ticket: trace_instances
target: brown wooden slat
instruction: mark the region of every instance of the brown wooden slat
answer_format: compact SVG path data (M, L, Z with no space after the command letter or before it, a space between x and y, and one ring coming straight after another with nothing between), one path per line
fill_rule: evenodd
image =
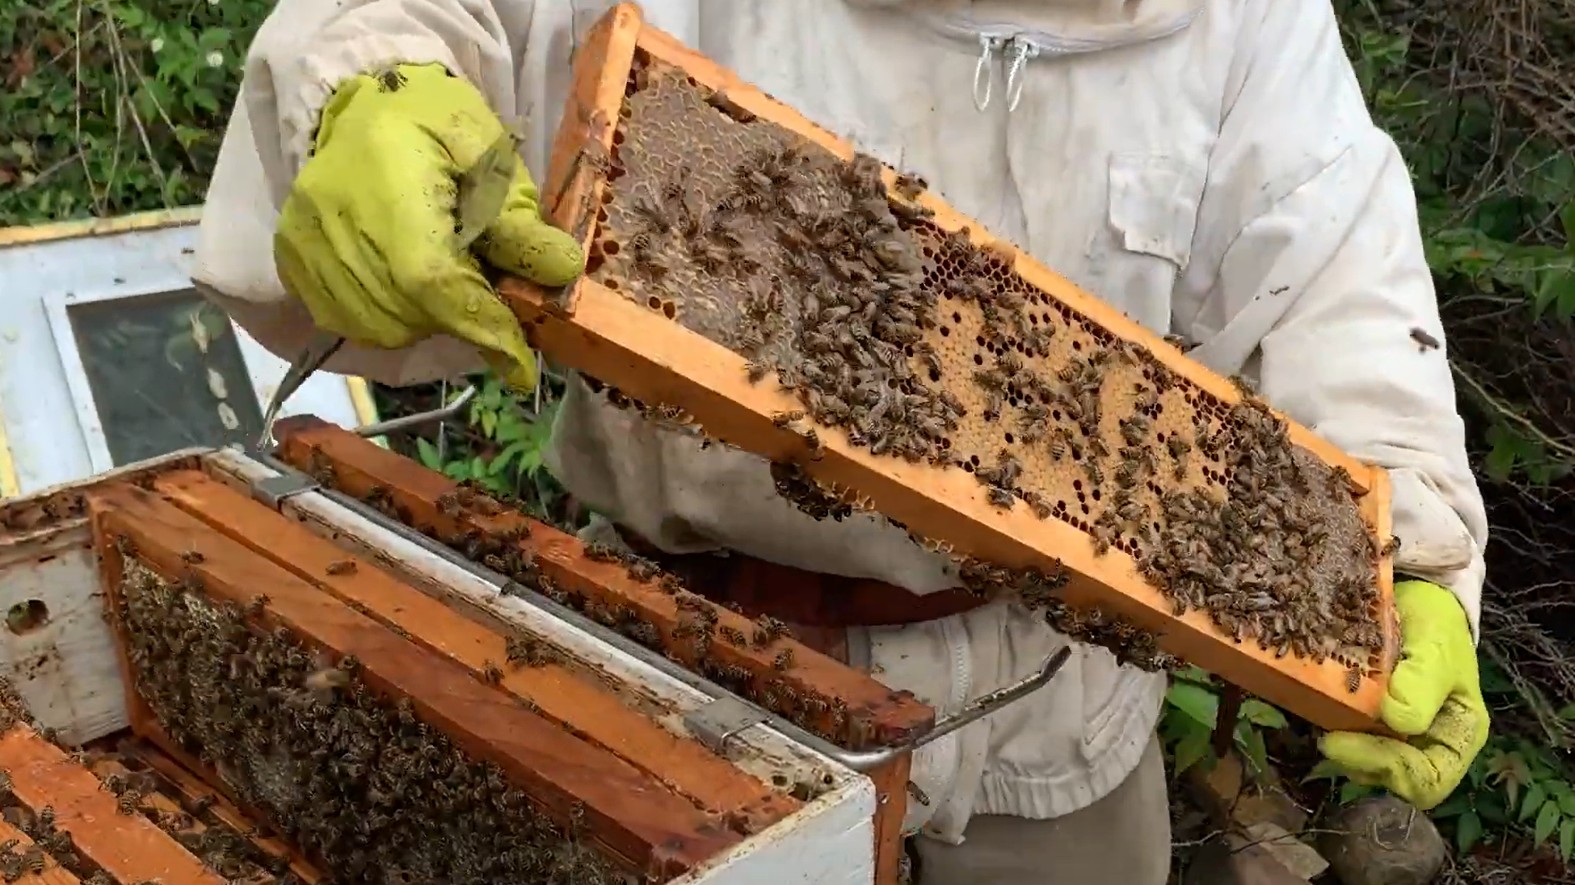
M180 471L159 476L153 487L182 509L265 557L275 550L288 550L290 555L274 560L299 578L333 594L363 614L404 632L411 640L465 668L471 675L481 679L489 666L500 667L499 686L533 703L534 710L588 741L614 753L712 813L723 815L749 833L760 831L802 807L800 801L776 791L707 750L703 745L662 728L592 681L557 663L518 668L507 666L507 638L396 579L369 561L357 559L293 521L287 520L198 471ZM359 563L353 573L335 574L345 561Z
M60 865L54 857L46 853L43 857L44 867L39 873L26 873L19 878L15 879L12 885L76 885L80 880ZM24 833L4 821L0 821L0 842L15 841L13 852L20 853L34 845L33 841Z
M1381 731L1377 715L1398 650L1398 628L1392 605L1392 556L1380 562L1378 620L1387 634L1386 646L1352 692L1345 664L1275 654L1274 650L1225 636L1204 610L1173 616L1170 602L1141 575L1133 558L1119 549L1098 555L1088 535L1066 522L1035 517L1027 507L998 510L970 474L875 455L849 443L843 432L819 427L820 451L813 457L798 431L775 425L772 416L803 408L798 397L769 378L749 384L744 357L652 312L587 277L565 292L548 292L517 278L505 278L498 288L522 322L530 341L560 365L574 367L645 403L675 405L689 414L707 435L777 462L798 463L819 482L865 495L876 510L962 554L1010 567L1065 568L1073 579L1060 596L1073 606L1103 609L1154 632L1164 648L1327 729ZM1141 346L1173 372L1227 405L1243 398L1230 382L1188 358L1160 337L1004 242L989 237L981 226L927 191L917 201L935 214L930 220L945 232L965 232L973 243L1008 256L1019 277L1116 335ZM656 61L680 68L698 84L719 91L763 122L783 127L845 159L853 155L853 146L657 29L642 24L633 4L621 4L604 18L606 40L626 42L633 31L638 49ZM1344 467L1365 493L1358 504L1373 537L1389 537L1389 485L1385 471L1358 461L1296 422L1288 422L1290 440L1330 464ZM618 119L624 96L599 88L575 88L564 120ZM625 81L624 55L590 48L575 67L576 79L593 85ZM564 164L580 154L565 141L577 135L589 153L603 153L612 147L613 132L577 128L561 134L554 160ZM590 226L599 202L573 198L552 205L558 226L577 231ZM555 167L549 178L556 181L569 172Z
M613 852L652 874L666 877L685 871L741 841L739 835L722 829L712 818L622 760L596 748L524 708L516 698L482 683L452 662L433 655L188 514L156 494L137 487L117 484L96 490L90 504L102 538L126 538L136 547L138 559L167 579L194 576L213 600L245 607L259 593L270 599L255 621L262 627L282 626L311 647L336 656L352 655L360 661L360 676L372 690L387 698L408 698L423 719L437 727L476 758L496 764L514 781L564 823L583 811L589 834ZM291 546L279 545L273 554L285 560L294 554Z
M533 555L540 570L565 591L580 594L602 606L629 609L660 633L669 653L693 667L697 661L690 644L674 637L681 624L680 598L715 611L718 627L708 653L721 666L740 668L762 686L781 679L798 693L824 699L832 709L821 717L822 730L835 734L843 730L854 747L905 743L932 727L935 713L906 691L896 691L802 644L784 639L764 648L728 639L721 628L730 628L749 638L756 626L746 618L688 593L673 594L662 589L656 579L640 580L629 575L624 564L589 560L580 540L509 510L490 515L439 507L438 501L454 493L458 483L344 430L308 415L283 420L274 428L283 459L303 470L333 473L333 486L353 496L364 499L376 488L408 516L412 526L437 537L454 538L475 531L498 535L524 527L530 534L518 542L519 549ZM792 648L792 665L783 672L773 662L783 648ZM839 731L833 724L838 708L845 710L846 728Z
M152 743L141 740L128 741L121 752L142 762L161 777L190 804L208 804L211 813L223 824L239 832L246 833L254 829L253 819L236 807L223 793L207 784L171 756ZM323 878L322 873L293 847L274 837L254 835L249 838L262 851L272 856L289 858L290 871L308 885L313 885Z
M121 883L135 883L158 879L163 885L226 885L225 881L207 868L181 845L140 814L119 814L115 796L103 789L97 777L25 725L15 725L0 738L0 766L11 778L11 790L16 799L35 813L47 805L54 809L56 829L69 833L79 853Z
M137 795L137 808L144 813L153 816L156 827L158 817L163 814L171 824L183 816L189 819L181 829L182 834L201 838L211 827L189 814L175 799L155 790ZM90 763L90 770L102 780L112 776L135 779L138 775L116 759L106 756ZM276 877L264 870L258 869L245 877L229 880L229 885L268 885L277 881ZM178 841L182 841L161 825L161 830Z

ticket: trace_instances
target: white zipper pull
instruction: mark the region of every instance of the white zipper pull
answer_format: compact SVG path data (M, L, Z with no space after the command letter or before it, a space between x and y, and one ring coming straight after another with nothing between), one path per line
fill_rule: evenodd
M973 80L973 99L976 109L982 112L989 106L993 85L993 64L995 52L1008 41L1000 37L980 34L979 39L981 51L976 64Z
M1008 62L1006 82L1008 109L1009 113L1015 111L1020 101L1025 80L1024 69L1028 62L1039 55L1041 49L1035 44L1026 42L1014 37L1007 41L1008 45L1006 55Z

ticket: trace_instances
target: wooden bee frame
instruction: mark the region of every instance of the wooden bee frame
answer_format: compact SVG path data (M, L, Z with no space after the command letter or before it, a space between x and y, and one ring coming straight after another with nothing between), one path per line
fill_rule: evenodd
M61 863L61 857L71 852L77 856L71 867L93 869L124 885L155 881L171 885L225 885L227 880L213 872L179 842L139 813L119 813L117 796L103 787L96 773L42 737L29 726L18 722L0 736L0 768L9 780L9 799L26 811L21 817L32 822L33 837L7 822L0 824L0 840L15 840L15 850L32 854L34 871L16 880L31 885L70 885L80 879ZM40 828L65 837L63 846L52 845ZM44 824L44 816L52 816L52 822Z
M1072 523L1035 515L1023 506L997 510L978 481L963 471L875 455L838 430L816 425L813 439L798 426L772 418L803 409L800 397L750 368L744 356L674 322L671 303L637 303L595 268L605 260L598 234L610 196L608 158L616 156L626 93L637 58L678 69L694 85L720 97L741 116L777 126L847 161L855 155L852 146L643 21L634 4L621 4L606 15L577 50L573 88L552 155L546 191L558 225L578 236L592 260L586 277L561 292L547 292L516 279L504 279L498 289L519 317L531 342L558 364L578 369L643 404L677 407L712 437L779 463L796 463L815 480L905 525L914 535L945 544L952 552L1001 566L1057 572L1064 566L1070 579L1059 595L1069 605L1108 612L1156 634L1160 646L1326 729L1373 730L1399 644L1392 600L1389 489L1385 471L1355 460L1301 426L1288 421L1288 441L1329 468L1347 472L1377 561L1377 600L1369 614L1382 633L1381 648L1357 664L1289 655L1230 637L1199 608L1175 616L1168 600L1142 576L1137 559L1119 548L1100 556L1089 534ZM1055 311L1074 312L1109 338L1137 348L1161 371L1226 407L1245 400L1234 384L1184 357L1177 348L1076 287L926 192L903 197L926 212L933 228L993 253ZM898 192L896 173L886 168L882 175L893 200Z
M762 645L754 638L759 624L687 592L666 587L660 574L633 575L627 563L593 559L580 540L512 511L455 507L458 483L338 427L305 415L283 420L275 428L279 457L333 490L376 504L392 517L430 537L464 546L463 539L479 534L515 536L511 544L539 567L542 576L582 600L579 608L594 617L620 612L651 626L658 646L667 656L697 671L704 670L694 645L683 638L686 606L705 606L717 619L706 657L749 677L749 684L733 686L765 706L764 692L783 699L811 699L819 715L806 717L784 708L777 711L853 750L907 744L925 733L934 723L934 711L907 692L898 692L786 636ZM869 774L880 798L875 821L877 885L895 883L901 855L901 826L906 809L910 756L904 752ZM609 721L578 726L628 738L626 725ZM564 699L563 709L587 719L577 700ZM173 493L180 480L165 477L156 485ZM777 662L786 649L793 664L784 671ZM666 751L652 748L651 764L655 765ZM537 696L536 703L546 712L549 702Z
M357 678L373 693L388 700L407 699L417 717L438 728L471 758L493 764L529 797L531 806L629 872L667 881L738 845L748 832L772 824L802 804L664 734L650 721L591 697L592 687L550 666L506 670L505 637L479 626L386 574L375 563L351 557L298 524L196 471L175 471L140 485L114 483L92 492L90 505L109 606L122 651L132 728L231 798L255 820L268 818L243 800L219 771L200 764L140 695L123 615L122 579L130 559L184 592L234 612L253 629L284 630L293 639L333 659L358 658Z

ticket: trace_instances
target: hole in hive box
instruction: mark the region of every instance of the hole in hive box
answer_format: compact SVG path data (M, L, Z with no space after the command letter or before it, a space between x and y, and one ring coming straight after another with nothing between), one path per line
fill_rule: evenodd
M1081 342L1077 341L1072 341L1072 347L1074 351L1082 351L1082 346Z
M983 365L983 359L982 355L976 353L973 358L976 365Z
M1082 491L1077 491L1076 496L1080 503L1086 503L1087 497L1086 493Z
M603 281L603 285L610 290L618 290L620 287L616 279L608 279Z
M974 472L974 465L967 461L963 461L960 465L965 472L972 473Z
M962 318L961 317L960 312L954 312L952 315L954 322L961 322Z
M1099 501L1102 499L1102 495L1101 490L1096 488L1092 490L1091 495L1094 501Z
M1081 512L1086 516L1091 514L1090 508L1085 502L1080 505Z
M969 459L970 464L976 467L979 465L980 461L979 457L976 455L971 455Z
M584 274L588 276L593 275L601 268L605 261L605 257L600 254L600 250L593 248L587 258Z
M653 295L647 298L647 306L653 310L660 310L662 305L661 299L657 296Z
M615 240L608 239L601 242L601 247L605 255L612 256L618 254L620 247L619 243Z
M671 301L663 301L661 305L661 310L664 316L669 319L674 319L676 316L676 304Z
M1081 480L1073 480L1073 486L1075 491L1081 492L1083 488L1083 484Z
M12 605L8 611L6 625L13 635L24 635L42 628L49 622L50 612L45 602L39 599L31 599Z
M1057 409L1052 411L1052 416L1054 420L1058 422L1062 420L1062 416L1061 411Z
M626 120L632 118L632 109L626 105L620 107L619 114L620 118ZM633 90L633 84L630 84L626 90L626 94L632 94Z
M938 329L942 337L947 337L950 333L950 329L946 326L942 326Z
M941 379L941 374L938 370L930 369L928 374L931 382L939 382Z
M1031 314L1029 316L1030 323L1037 326L1040 322L1039 316Z
M615 129L612 140L614 145L623 145L625 138L625 132L621 129Z
M1004 440L1008 445L1014 443L1014 436L1011 432L1004 433Z

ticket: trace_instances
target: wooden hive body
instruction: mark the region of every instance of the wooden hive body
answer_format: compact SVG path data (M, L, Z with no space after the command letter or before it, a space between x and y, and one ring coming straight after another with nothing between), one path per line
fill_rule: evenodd
M886 516L930 549L951 553L967 581L982 593L1019 592L1060 628L1150 666L1185 658L1323 727L1372 730L1396 652L1387 476L1270 410L1245 389L1186 358L1178 348L983 231L917 182L856 153L850 145L642 21L632 3L609 12L577 52L574 83L545 186L559 224L582 239L588 273L572 287L550 293L509 278L499 285L536 347L609 388L614 401L769 459L786 497L820 519L865 509Z
M11 777L7 802L28 811L15 862L34 864L25 841L55 839L55 850L37 854L47 883L109 882L524 881L727 883L801 877L814 882L894 881L895 870L876 872L876 854L893 849L904 808L905 756L863 777L763 725L709 744L689 719L710 707L709 695L581 627L429 547L370 508L357 509L309 482L281 492L279 471L232 452L193 452L5 506L0 596L38 603L54 616L4 651L5 673L44 738L22 723L0 735L0 768ZM419 530L442 536L431 520L456 509L427 500L420 520L394 498L422 507L412 488L435 479L440 497L453 487L435 474L336 428L299 420L287 437L320 474L393 477L382 506ZM844 708L844 728L891 740L922 733L934 716L928 709L781 637L770 644L801 651L794 668L765 671ZM587 557L583 545L544 526L528 526L538 547L517 553L609 609L638 608L662 576L630 576L631 566ZM33 570L68 557L71 565L44 588ZM104 669L118 703L107 703Z

